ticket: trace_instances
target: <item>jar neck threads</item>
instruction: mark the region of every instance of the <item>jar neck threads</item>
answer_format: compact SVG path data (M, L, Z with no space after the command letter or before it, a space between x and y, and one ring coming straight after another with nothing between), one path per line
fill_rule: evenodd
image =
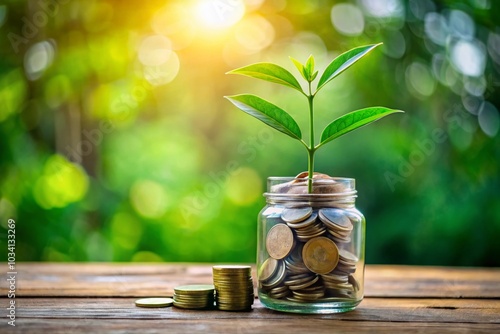
M308 178L282 177L268 177L267 191L264 195L268 204L284 204L288 207L295 207L306 206L317 207L330 206L348 208L354 207L357 192L355 188L355 180L351 178L340 178L326 177L313 179L312 193L308 193Z

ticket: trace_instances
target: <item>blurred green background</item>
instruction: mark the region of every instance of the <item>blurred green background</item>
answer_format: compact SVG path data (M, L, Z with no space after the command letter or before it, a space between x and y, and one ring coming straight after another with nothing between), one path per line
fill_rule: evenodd
M500 78L500 2L489 0L435 1L370 0L348 1L310 0L230 0L150 1L6 0L0 5L0 219L1 260L7 260L7 218L16 219L16 261L168 261L253 262L256 250L256 216L265 203L263 196L267 176L293 176L307 169L306 152L300 145L239 111L221 96L246 92L260 95L290 112L305 131L307 127L307 101L298 93L278 85L224 74L228 70L259 61L273 61L298 74L287 56L304 61L312 52L321 71L338 54L356 46L384 42L381 46L331 83L317 96L317 133L334 118L355 109L379 105L405 110L405 114L390 117L331 143L317 153L316 171L357 179L358 207L367 217L367 263L486 266L500 266L500 181L499 96Z

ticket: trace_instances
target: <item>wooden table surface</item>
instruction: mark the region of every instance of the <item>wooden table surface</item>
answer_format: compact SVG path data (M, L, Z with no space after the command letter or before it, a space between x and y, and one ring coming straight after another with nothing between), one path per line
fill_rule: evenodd
M176 285L194 283L212 283L211 265L201 264L146 264L78 263L63 264L49 263L18 263L16 267L16 327L7 325L8 318L4 315L0 328L0 333L128 333L133 332L148 333L152 332L175 333L297 333L418 332L441 333L445 332L500 333L500 268L466 268L399 266L366 266L365 298L356 310L346 313L327 315L302 315L277 312L264 308L256 298L252 312L237 312L185 310L172 307L156 309L141 308L134 306L134 300L140 297L171 296ZM3 312L9 304L7 282L2 278L0 286Z

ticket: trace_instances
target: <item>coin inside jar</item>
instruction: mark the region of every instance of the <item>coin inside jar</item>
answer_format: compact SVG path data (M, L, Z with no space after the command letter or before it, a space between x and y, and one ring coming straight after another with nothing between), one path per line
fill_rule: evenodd
M351 231L353 227L351 222L348 217L344 214L342 210L333 208L326 208L319 211L319 216L322 221L327 225L333 227L331 228L338 229L344 231Z
M324 237L317 237L310 240L303 246L302 255L305 266L314 273L320 274L326 274L332 271L337 266L339 259L339 251L336 245L331 239Z
M271 257L264 261L259 271L259 279L262 281L266 281L273 277L278 268L278 261Z
M266 248L270 256L275 259L282 259L288 255L293 248L294 244L294 238L292 230L288 226L284 224L277 224L270 229L267 235L266 240Z
M284 209L282 213L281 217L285 222L290 223L296 223L304 220L308 218L312 213L312 208L310 207L305 207L303 208L294 208Z

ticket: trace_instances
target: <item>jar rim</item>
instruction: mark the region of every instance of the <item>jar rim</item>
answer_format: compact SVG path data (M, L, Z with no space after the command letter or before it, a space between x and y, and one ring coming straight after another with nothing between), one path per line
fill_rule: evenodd
M289 181L293 180L302 181L307 181L308 179L307 177L301 178L293 177L284 176L286 177L280 176L271 176L273 177L268 177L268 181ZM320 180L327 180L329 179L339 181L344 181L355 182L355 178L343 177L328 177L330 178L318 179L314 179L313 177L313 182L317 182Z
M268 183L267 192L264 193L268 203L287 202L333 202L354 203L357 193L355 186L355 179L351 178L333 177L325 176L312 179L313 185L313 193L307 193L307 185L310 180L306 177L268 177ZM293 191L294 188L298 190Z

